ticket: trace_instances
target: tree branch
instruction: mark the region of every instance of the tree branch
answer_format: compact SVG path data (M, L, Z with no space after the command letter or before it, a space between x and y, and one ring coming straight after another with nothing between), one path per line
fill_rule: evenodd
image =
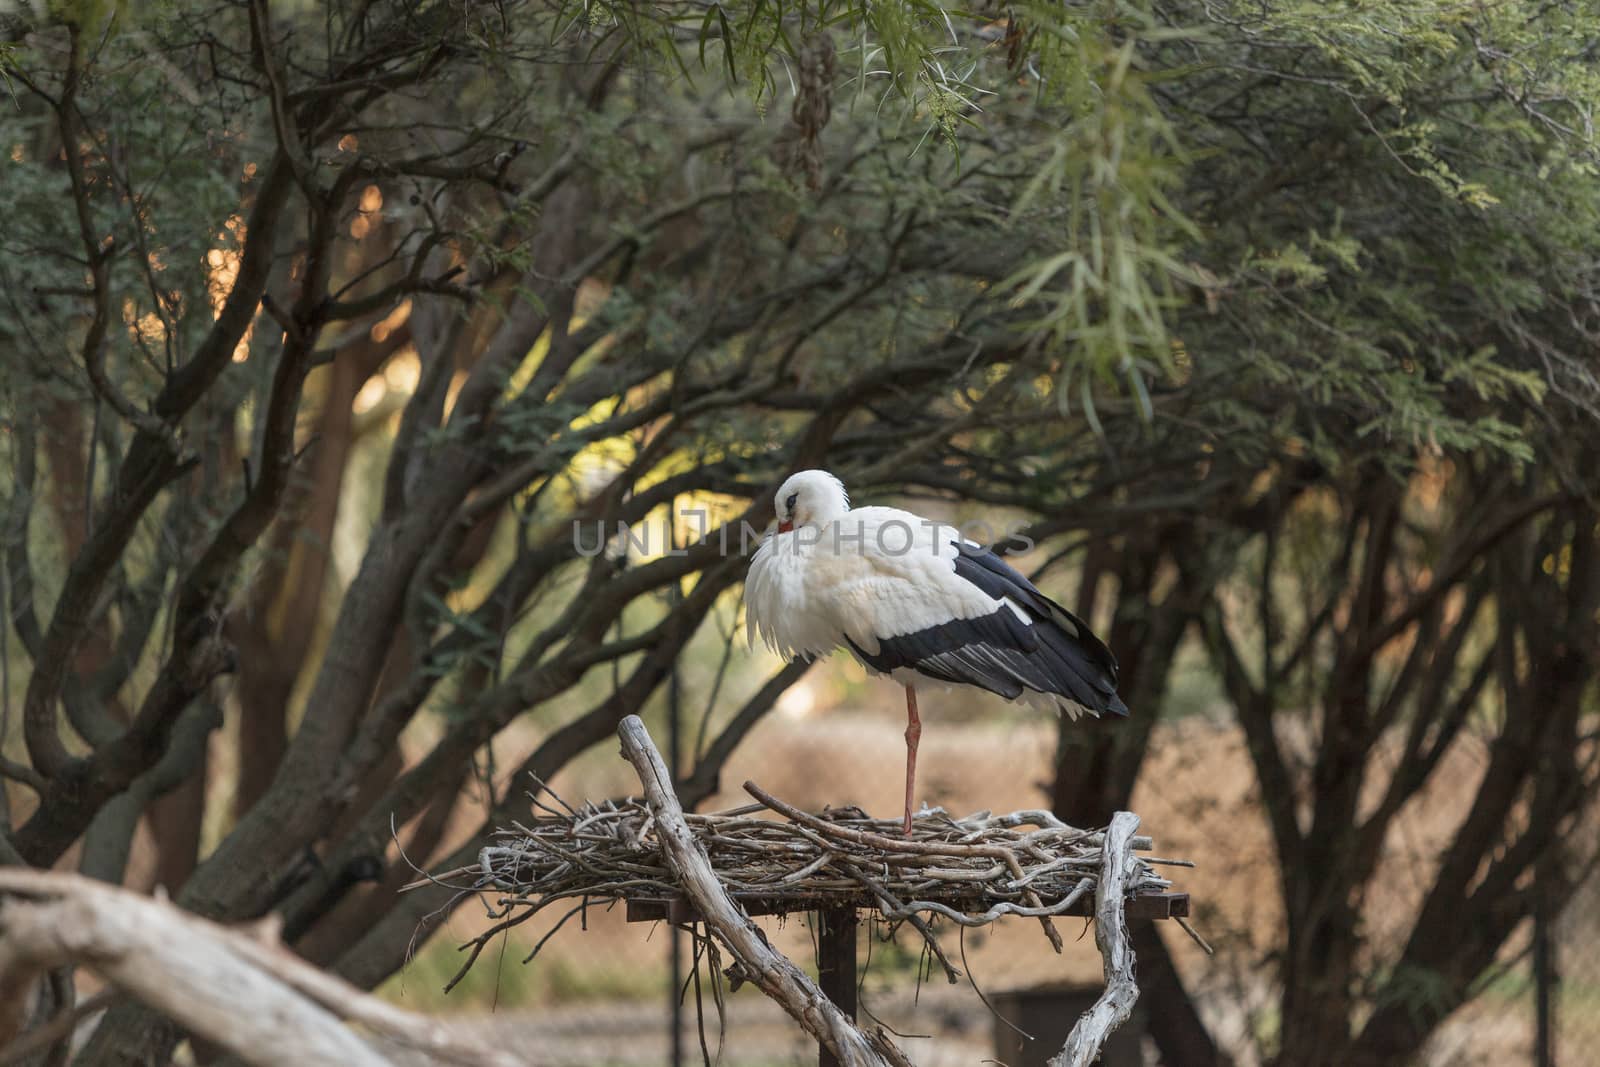
M337 1063L368 1067L387 1067L389 1060L343 1022L347 1019L394 1042L460 1067L513 1067L523 1059L485 1045L443 1022L399 1010L296 958L278 944L276 928L269 924L250 929L230 929L181 911L173 905L72 875L0 868L0 948L0 983L9 974L76 963L88 964L108 982L253 1065L280 1067L311 1063Z
M805 973L771 947L764 935L724 891L710 862L684 820L682 808L672 790L672 776L637 715L624 718L618 731L624 755L634 766L656 822L656 832L665 860L712 934L728 947L753 982L832 1052L838 1062L849 1067L887 1065L905 1057L884 1039L872 1043L821 991Z
M1130 812L1115 813L1104 835L1100 879L1096 889L1095 941L1102 957L1106 988L1093 1007L1078 1020L1061 1051L1049 1060L1049 1067L1089 1067L1098 1057L1111 1032L1128 1020L1140 992L1134 980L1134 958L1125 913L1128 879L1139 863L1130 851L1140 819Z
M1297 791L1276 735L1271 707L1251 682L1222 618L1220 607L1213 599L1200 614L1201 629L1212 658L1223 678L1224 687L1236 709L1246 737L1247 745L1261 782L1263 803L1266 807L1283 868L1290 871L1298 860L1304 841L1296 810Z

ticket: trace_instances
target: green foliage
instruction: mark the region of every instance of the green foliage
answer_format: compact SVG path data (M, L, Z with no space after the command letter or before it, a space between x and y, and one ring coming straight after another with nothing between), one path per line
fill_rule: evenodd
M0 80L4 81L6 88L10 95L12 103L20 107L17 97L17 88L10 76L10 71L15 64L19 49L16 45L7 42L0 44Z
M1065 250L1024 267L1008 281L1024 304L1040 298L1041 316L1029 329L1067 355L1069 369L1058 384L1063 401L1070 399L1074 376L1087 418L1095 419L1092 384L1122 375L1141 400L1141 412L1150 415L1145 379L1169 371L1171 350L1166 320L1173 301L1171 283L1189 276L1176 255L1176 240L1199 234L1171 197L1181 180L1185 154L1175 129L1150 88L1173 74L1149 63L1150 48L1185 36L1158 26L1145 7L1117 2L1077 9L1042 4L1023 8L1020 16L1036 41L1040 93L1063 118L1059 130L1043 141L1036 171L1019 196L1016 209L1023 212L1045 198L1060 206Z
M50 15L89 33L98 33L112 20L120 21L137 7L129 0L48 0L47 7Z
M1582 406L1594 385L1578 371L1565 384L1550 371L1582 342L1539 311L1560 292L1587 301L1592 269L1566 247L1592 241L1597 217L1586 188L1594 146L1587 135L1547 120L1557 110L1586 114L1597 98L1574 44L1552 45L1538 21L1568 17L1442 5L1276 5L1261 10L1221 9L1202 52L1214 53L1217 65L1188 79L1184 111L1195 116L1249 88L1257 130L1249 139L1232 120L1189 125L1187 141L1198 152L1182 199L1207 237L1192 253L1208 277L1204 310L1190 306L1177 312L1185 349L1203 373L1209 359L1243 359L1245 382L1261 382L1299 411L1300 436L1333 465L1378 444L1401 467L1416 450L1494 448L1526 460L1539 448L1524 439L1522 408L1542 403L1551 390ZM1549 96L1538 116L1485 56L1502 56ZM1293 60L1296 79L1274 83L1258 74ZM1328 417L1336 412L1352 417L1343 427ZM1241 414L1230 396L1223 409Z
M210 325L212 256L237 253L242 235L237 217L241 194L250 191L243 173L246 164L262 158L260 147L219 126L228 119L168 106L174 92L174 70L138 60L149 45L134 45L133 54L80 90L78 106L95 118L79 150L89 188L89 226L102 242L127 253L110 259L108 302L113 347L127 356L110 361L122 387L140 405L158 386L164 372L185 361ZM0 144L9 155L6 181L0 184L0 210L9 221L0 237L0 281L9 295L0 323L0 338L44 364L83 331L84 247L72 209L73 193L50 125L38 106L0 108ZM11 57L20 76L33 85L44 57L30 48L18 48ZM120 169L108 165L112 154L128 144L141 146ZM46 375L35 380L42 388L72 392L67 381Z

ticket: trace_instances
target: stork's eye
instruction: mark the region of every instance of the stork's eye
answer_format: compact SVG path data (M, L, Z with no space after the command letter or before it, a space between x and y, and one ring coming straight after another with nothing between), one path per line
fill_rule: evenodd
M785 502L785 510L791 514L794 512L798 498L798 493L791 493Z

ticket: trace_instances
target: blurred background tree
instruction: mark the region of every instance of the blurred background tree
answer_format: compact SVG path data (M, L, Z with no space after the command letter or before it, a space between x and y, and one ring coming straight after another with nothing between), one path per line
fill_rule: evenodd
M1105 3L1073 5L488 3L387 0L344 5L173 0L154 6L64 2L6 17L0 304L5 607L0 849L5 859L127 881L146 826L156 882L199 913L234 920L279 910L299 950L367 987L383 981L457 902L441 891L395 896L414 862L452 868L524 808L527 775L546 779L659 697L681 657L711 649L701 737L679 770L687 803L716 791L720 765L804 668L758 674L732 647L744 559L738 528L769 521L772 489L793 468L827 465L864 498L895 494L1027 521L1039 580L1110 634L1133 718L1061 736L1053 804L1065 818L1093 824L1127 802L1185 649L1203 656L1245 738L1277 852L1284 925L1270 956L1281 990L1275 1024L1252 1037L1280 1064L1400 1063L1490 977L1538 889L1559 905L1589 858L1571 830L1594 796L1597 415L1594 17L1560 5ZM1461 749L1481 752L1481 782L1398 941L1361 922L1400 815ZM1195 1005L1195 982L1145 930L1139 952L1153 1034L1174 1064L1225 1058ZM162 1059L182 1036L136 1007L118 1007L82 1055L86 1063ZM472 841L444 847L469 793L482 805ZM656 536L591 552L621 522Z

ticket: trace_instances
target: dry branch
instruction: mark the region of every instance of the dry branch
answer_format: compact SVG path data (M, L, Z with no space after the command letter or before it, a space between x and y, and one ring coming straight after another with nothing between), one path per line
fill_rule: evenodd
M278 943L276 924L267 922L250 928L228 928L187 913L165 901L149 898L75 875L0 868L0 988L12 977L77 962L96 971L106 982L180 1023L186 1029L228 1049L247 1064L271 1067L324 1063L369 1067L382 1067L390 1061L346 1023L355 1023L390 1042L423 1053L436 1062L467 1067L513 1067L524 1060L482 1044L442 1022L400 1010L297 958ZM16 1035L0 1033L0 1043Z
M1130 853L1130 844L1140 819L1130 812L1116 812L1104 836L1102 874L1097 893L1095 929L1096 944L1102 956L1106 988L1093 1007L1077 1021L1062 1050L1049 1061L1049 1067L1086 1067L1094 1062L1110 1033L1127 1020L1140 993L1133 977L1134 957L1124 912L1125 886L1140 862Z
M834 1054L838 1062L848 1067L909 1062L884 1038L872 1042L831 1002L805 973L771 947L750 918L729 898L712 863L688 825L672 787L672 777L638 716L627 716L619 728L623 752L636 769L654 817L656 835L667 864L712 931L737 957L746 975Z
M1063 941L1050 920L1051 909L1045 907L1024 872L1014 850L1001 845L987 844L947 844L940 842L924 842L920 844L900 838L841 827L795 808L764 792L752 782L746 782L744 788L765 806L831 838L840 838L873 848L896 853L925 851L943 855L988 857L1002 862L1013 877L1010 887L1021 890L1024 907L1019 908L1004 902L994 906L988 919L979 916L979 921L989 921L1008 910L1037 916L1053 948L1059 955L1063 950ZM900 909L907 918L918 910L938 910L964 925L977 925L978 921L969 921L946 907L920 901ZM1081 879L1074 890L1055 906L1064 911L1087 887L1086 881Z

